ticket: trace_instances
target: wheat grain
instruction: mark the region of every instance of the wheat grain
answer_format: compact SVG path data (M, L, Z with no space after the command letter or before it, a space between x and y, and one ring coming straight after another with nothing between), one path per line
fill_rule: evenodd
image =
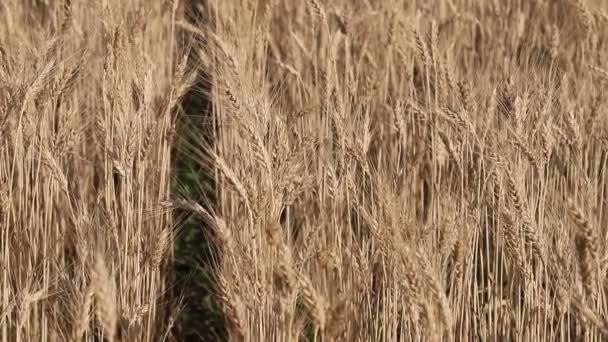
M101 325L104 337L109 341L114 341L116 337L118 316L118 311L116 301L116 291L114 281L110 274L102 255L99 253L96 257L95 264L91 272L91 283L94 288L95 296L95 309L97 318Z

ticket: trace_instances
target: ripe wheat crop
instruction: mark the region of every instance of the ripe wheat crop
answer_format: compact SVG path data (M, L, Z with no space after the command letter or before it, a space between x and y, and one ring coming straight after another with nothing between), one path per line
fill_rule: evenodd
M180 333L196 326L176 326L184 300L173 290L172 246L183 219L172 216L174 210L189 212L214 247L211 269L213 292L225 322L219 338L240 341L608 341L608 222L607 205L608 119L608 5L602 0L448 0L444 1L360 0L233 0L103 1L92 6L83 0L46 2L7 0L0 7L0 341L144 341L185 340ZM201 183L198 196L170 188L175 149L212 177L213 187ZM183 98L188 91L211 101L211 107L196 114L205 118L178 131L184 115Z
M142 1L41 1L7 0L0 3L0 341L76 341L102 339L109 341L157 341L168 333L176 307L167 300L169 245L173 231L171 214L159 204L168 197L172 137L179 99L192 78L179 57L171 28L175 11L169 6Z

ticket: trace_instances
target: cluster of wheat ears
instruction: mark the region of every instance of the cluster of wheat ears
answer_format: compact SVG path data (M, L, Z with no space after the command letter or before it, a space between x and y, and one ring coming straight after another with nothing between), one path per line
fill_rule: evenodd
M180 309L180 298L172 290L172 242L180 227L171 212L185 209L205 223L200 227L217 248L213 261L214 289L225 319L225 337L232 341L440 341L499 340L530 341L597 341L608 338L608 187L608 26L607 3L602 0L452 0L441 1L365 0L130 0L1 0L0 5L0 341L160 341L181 339L174 328ZM172 152L184 134L189 137L179 150L213 175L216 194L201 202L171 190ZM183 115L182 97L191 90L212 101L212 111L197 113L207 118L183 134L175 129Z

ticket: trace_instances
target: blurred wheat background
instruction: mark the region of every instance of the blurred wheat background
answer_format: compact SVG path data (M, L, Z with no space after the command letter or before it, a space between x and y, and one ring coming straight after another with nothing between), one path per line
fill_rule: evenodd
M600 341L608 339L608 218L606 214L608 143L608 3L600 0L448 0L444 1L362 0L169 0L163 1L3 0L0 11L0 341Z

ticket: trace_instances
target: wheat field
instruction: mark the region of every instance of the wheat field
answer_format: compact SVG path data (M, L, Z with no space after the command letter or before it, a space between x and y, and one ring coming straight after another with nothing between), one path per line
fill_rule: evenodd
M602 0L302 0L99 0L2 0L0 12L0 341L171 341L194 340L266 341L608 341L608 184L608 95L608 3ZM175 290L175 239L186 229L180 211L198 219L199 229L214 246L211 262L192 266L211 270L212 292L225 322L216 338L185 337L184 330L204 330L205 313L182 320L188 299ZM188 190L174 186L177 158L185 158L212 178ZM183 102L188 93L211 102L188 115Z

